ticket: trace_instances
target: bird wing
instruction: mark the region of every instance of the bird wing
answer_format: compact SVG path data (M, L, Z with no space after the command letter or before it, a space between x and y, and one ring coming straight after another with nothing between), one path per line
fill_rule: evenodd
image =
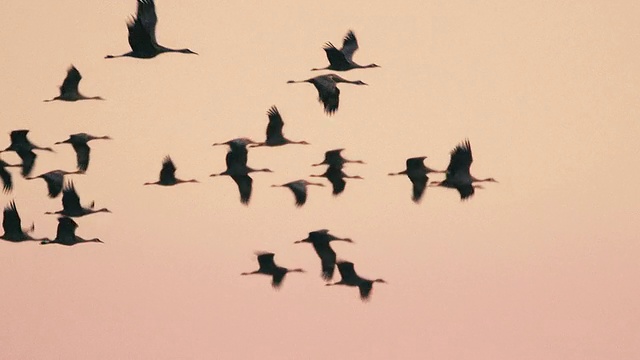
M456 188L460 195L461 199L461 200L465 200L469 198L474 194L475 190L471 183L467 185L461 186L456 187Z
M3 215L3 222L2 224L5 235L10 234L18 234L22 233L21 224L21 220L19 215L14 201L12 201L4 208Z
M157 45L157 42L155 36L155 27L157 23L157 17L153 0L138 0L137 12L136 16L129 21L127 25L128 29L128 41L132 50L136 52L147 54L155 54Z
M163 161L162 168L160 172L160 176L159 178L161 183L166 184L175 183L176 181L175 174L176 168L169 156L166 156Z
M69 180L63 189L63 193L62 200L63 210L66 212L75 212L81 210L82 208L79 197L75 189L73 182Z
M314 78L313 84L316 88L318 92L319 96L319 101L323 103L325 112L329 115L332 115L338 109L339 103L339 97L340 91L337 87L335 82L330 78L323 76Z
M48 195L50 198L54 198L60 194L63 188L63 184L64 174L57 172L51 172L41 175L45 181L47 185L48 191Z
M344 149L337 149L333 150L327 151L325 153L325 162L327 163L331 166L341 166L343 165L345 160L342 156L341 153Z
M447 178L455 177L457 173L460 173L464 171L468 174L470 166L473 160L472 155L470 144L468 139L467 139L455 147L451 152L450 162L447 168Z
M235 147L237 148L232 147L230 151L227 152L225 159L226 165L228 170L233 169L231 168L238 167L242 168L246 167L248 158L248 150L244 147Z
M286 270L282 270L278 269L273 273L272 278L272 287L276 289L278 289L281 285L283 281L286 274Z
M269 109L267 113L269 120L269 122L267 126L266 133L267 140L271 138L278 137L282 137L283 135L282 131L284 123L280 114L277 108L274 106Z
M359 48L358 45L356 37L353 31L349 30L346 36L345 37L344 36L342 49L340 50L344 55L344 56L349 62L352 61L352 58L355 51Z
M68 70L65 78L62 84L59 88L61 96L68 94L78 94L78 85L82 77L81 75L75 66L71 66Z
M327 42L323 48L326 53L327 58L331 65L330 67L334 69L342 69L349 68L349 60L346 58L344 53L336 48L331 42Z
M241 203L245 205L249 203L252 191L252 178L248 175L233 175L232 178L236 183L238 187L240 194Z
M335 268L336 260L336 254L334 250L330 246L328 242L313 242L314 249L321 260L322 270L322 277L326 280L331 280L333 276Z
M0 166L0 179L2 179L3 185L3 192L7 193L11 191L13 187L12 177L11 175L6 168L5 168L4 165Z
M22 169L21 174L26 177L27 176L32 172L35 163L36 155L31 149L27 149L29 150L21 150L17 151L18 156L22 159L22 163L21 167Z
M338 269L343 280L352 280L356 278L357 278L353 263L346 261L340 261L342 262L337 262Z
M71 144L73 148L76 153L77 169L85 172L88 168L90 157L90 153L91 149L86 142L80 143L75 142Z
M275 254L273 253L259 253L257 257L259 264L260 269L265 270L271 270L276 267L275 266L274 258Z
M372 290L373 283L370 281L363 281L358 285L360 294L361 301L365 301L369 300L369 297Z
M422 156L420 157L416 157L410 158L406 160L406 164L407 170L424 168L424 159L426 159L426 156Z
M345 190L346 185L346 181L344 179L344 174L340 168L330 166L325 173L325 175L332 185L333 189L333 195L337 195L341 193Z
M10 136L11 142L12 144L16 144L21 143L28 144L30 143L27 137L29 130L13 130L15 131L11 131Z
M425 177L415 178L411 178L412 184L412 200L417 203L420 201L425 191L428 180L428 176L423 176Z
M304 205L307 199L307 188L305 184L300 182L291 182L286 185L290 188L294 195L296 200L296 206L300 207L300 206Z
M58 217L58 223L56 237L56 242L66 245L72 245L76 243L75 229L78 227L77 223L72 219L68 217Z

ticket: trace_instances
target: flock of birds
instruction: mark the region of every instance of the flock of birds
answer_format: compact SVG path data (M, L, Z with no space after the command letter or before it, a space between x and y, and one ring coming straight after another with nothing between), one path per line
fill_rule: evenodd
M53 148L37 146L27 139L28 130L13 130L10 135L11 144L1 152L14 152L21 158L21 164L10 164L0 159L0 177L3 183L3 193L12 192L13 180L9 168L21 167L21 175L27 180L42 178L46 183L49 197L54 198L62 194L62 209L46 214L60 214L55 239L33 237L29 234L34 231L34 225L23 229L15 202L11 201L3 211L3 234L0 238L11 242L38 241L42 244L76 245L81 243L102 242L99 238L85 239L75 234L78 225L72 218L103 212L111 212L107 208L96 209L93 202L86 206L82 205L72 180L65 181L65 176L85 174L89 167L90 151L89 142L95 140L110 140L110 136L95 136L84 133L73 134L67 139L54 144L71 144L76 154L76 171L53 170L34 177L30 176L36 160L36 150L53 152ZM449 165L445 171L431 169L424 164L425 156L414 157L406 160L406 169L388 175L406 175L412 183L412 200L416 203L420 202L428 185L456 189L462 200L470 199L480 182L497 182L492 178L478 179L469 173L473 158L469 140L465 140L452 149ZM245 137L212 144L216 146L225 145L229 148L225 158L226 170L210 176L229 176L236 182L239 191L241 203L247 205L251 197L253 181L249 174L255 172L272 172L266 168L257 169L247 166L249 149L257 147L271 147L293 144L310 145L305 141L294 141L286 138L283 133L284 122L278 108L274 106L267 111L268 121L265 141L257 142ZM137 0L137 14L127 23L130 51L119 55L106 55L107 59L123 57L150 59L160 54L172 52L188 54L198 54L190 49L172 49L158 44L155 35L157 17L153 0ZM325 229L310 232L307 238L295 242L312 244L321 261L322 277L328 281L332 279L336 265L342 280L326 285L342 285L358 287L362 301L368 299L374 282L385 283L382 279L372 280L360 277L355 271L353 262L339 261L330 245L331 241L354 242L347 238L338 238ZM340 50L328 41L323 48L330 64L326 67L310 69L314 71L325 70L341 71L380 67L376 64L360 65L353 61L353 56L359 45L354 32L350 30L344 38ZM340 83L368 85L360 80L351 81L330 73L298 81L287 81L291 83L307 82L314 85L326 113L329 117L338 110L340 89L336 86ZM343 149L334 149L325 152L323 161L312 166L327 165L326 172L310 177L324 177L331 183L334 197L345 191L346 179L363 179L359 176L349 176L342 170L347 163L365 163L361 160L348 160L341 155ZM262 274L271 276L273 288L279 288L287 272L303 272L303 269L290 269L276 265L273 253L261 252L256 254L260 269L241 275ZM88 97L79 92L78 85L82 77L75 67L71 66L60 88L60 95L46 101L105 100L99 96ZM176 166L168 155L163 161L158 181L143 184L167 186L198 181L194 179L185 180L175 177ZM321 183L300 179L272 187L288 187L294 194L296 206L300 207L306 204L309 186L325 186ZM428 173L445 173L445 180L429 182Z

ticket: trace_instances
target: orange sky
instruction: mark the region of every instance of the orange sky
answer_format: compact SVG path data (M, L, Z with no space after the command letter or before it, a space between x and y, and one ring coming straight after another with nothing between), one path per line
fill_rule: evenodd
M77 132L112 136L114 141L93 141L90 171L73 179L82 200L114 211L80 218L77 235L106 242L69 247L0 242L0 359L252 359L582 359L636 359L640 354L638 207L639 102L640 4L631 1L523 2L408 1L392 6L362 1L301 3L292 1L250 2L157 1L159 43L171 48L189 47L201 55L165 54L151 60L102 58L129 51L125 21L135 10L135 1L59 1L53 2L8 1L0 7L3 81L0 85L0 135L26 127L33 142L46 147ZM419 206L411 202L409 179L385 175L402 169L407 157L428 156L427 167L445 169L451 148L468 136L474 153L473 175L498 179L463 204L454 190L430 188ZM225 149L209 145L241 136L263 141L268 107L277 105L285 122L284 135L313 145L252 149L248 165L272 168L275 173L254 175L254 192L249 207L242 206L233 180L207 176L224 170ZM328 40L338 45L348 29L354 29L361 47L353 59L362 64L377 63L383 67L341 73L346 79L366 81L369 87L342 85L340 108L331 119L323 114L313 85L285 83L314 76L310 69L328 64L321 46ZM323 227L357 242L334 244L339 257L353 262L361 276L386 279L389 284L375 284L370 303L361 303L355 288L325 287L320 276L320 264L311 246L292 243ZM309 165L321 161L325 150L344 147L346 157L368 162L346 166L346 172L366 179L348 181L345 193L333 198L329 188L311 188L307 204L298 210L289 191L269 186L323 172ZM43 213L60 209L60 199L47 199L44 181L25 181L14 171L15 191L0 196L2 206L14 198L25 226L35 221L35 237L55 237L56 219ZM273 291L266 276L240 277L240 272L256 270L255 250L273 251L281 266L306 268L307 274L289 274L279 292ZM49 103L72 63L82 72L81 92L106 98L105 102ZM74 170L74 151L66 144L38 157L33 175L56 169ZM169 188L141 186L157 179L161 161L168 153L175 162L178 177L202 181ZM19 158L10 152L1 158L14 164ZM9 145L8 134L0 140L1 149Z

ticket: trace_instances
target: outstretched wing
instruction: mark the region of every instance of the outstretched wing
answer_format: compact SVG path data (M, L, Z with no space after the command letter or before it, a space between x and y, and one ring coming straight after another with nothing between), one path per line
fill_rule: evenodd
M252 191L252 181L253 181L251 177L247 175L233 175L232 178L236 183L238 187L240 193L240 197L241 203L247 205L250 199Z
M328 115L332 115L337 111L339 104L339 97L340 91L337 87L335 82L329 78L325 77L318 77L314 79L313 84L316 88L318 92L319 96L319 100L324 106L325 113Z
M346 36L344 37L343 42L343 46L341 50L341 51L344 55L344 56L349 62L352 61L352 58L355 51L359 48L358 45L356 37L353 31L349 30Z
M12 177L11 175L6 168L5 168L4 165L0 166L0 179L2 179L3 185L3 192L7 193L11 191L13 187Z
M176 168L169 156L166 156L163 161L162 168L160 172L160 182L163 184L170 184L176 182L175 174Z
M80 200L72 181L69 181L63 189L63 193L62 200L63 210L68 213L71 212L79 212L82 208L80 204Z
M72 144L73 148L76 153L77 169L85 172L88 168L89 161L90 157L90 148L87 143L80 143L74 142Z
M276 106L272 106L267 113L269 120L266 131L266 135L267 139L273 138L282 137L282 131L284 123L280 114Z
M447 168L447 178L455 177L456 174L466 172L468 175L469 169L473 161L471 149L469 140L467 139L461 143L454 148L451 152L450 162Z
M12 201L4 208L3 215L3 222L2 224L5 235L13 234L14 236L22 233L21 225L21 221L14 201Z
M413 178L411 179L412 183L412 200L417 203L420 202L421 199L425 191L428 180L428 176L424 176L424 177L417 178Z
M17 152L18 156L22 159L22 163L21 167L22 169L21 174L25 177L30 175L32 171L35 164L36 155L33 151L29 149L30 150L21 150Z
M331 64L330 68L338 70L341 69L345 69L349 67L349 62L342 51L338 50L331 42L327 42L323 48L326 53L327 58Z
M61 97L67 94L78 94L78 85L82 77L77 69L73 65L67 70L67 75L62 84L59 88Z

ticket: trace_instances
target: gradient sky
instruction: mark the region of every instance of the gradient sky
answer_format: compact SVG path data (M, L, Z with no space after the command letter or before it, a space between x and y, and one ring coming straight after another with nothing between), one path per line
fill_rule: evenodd
M634 359L640 357L639 213L640 96L640 4L634 1L487 1L475 4L463 1L350 2L157 1L159 43L172 48L189 47L201 55L165 54L151 60L102 58L129 51L125 21L135 10L135 1L9 1L0 5L2 32L0 135L26 127L33 142L46 147L77 132L112 136L114 141L94 141L88 174L73 178L82 200L114 211L80 218L77 235L106 242L68 247L0 242L0 358L7 359L368 359ZM468 136L474 153L473 175L496 178L500 184L488 184L466 203L452 189L430 188L419 206L410 201L410 180L385 174L402 170L407 157L426 156L428 167L446 169L450 149ZM277 105L285 120L285 136L313 144L250 150L249 166L273 168L274 174L256 174L250 206L241 206L236 186L230 178L209 178L210 173L224 171L225 149L210 144L242 136L263 140L269 106ZM311 84L286 85L287 80L312 78L311 68L328 64L321 46L328 40L338 45L348 29L354 29L361 47L353 59L362 64L374 62L383 67L341 73L346 79L367 81L369 87L342 85L340 110L332 117L325 116ZM357 242L334 244L339 257L353 262L361 276L386 279L389 284L375 284L370 303L361 303L355 288L323 286L319 262L311 246L292 243L323 227ZM325 150L345 147L344 156L368 162L346 166L346 172L366 179L349 181L345 193L333 198L329 188L311 188L307 204L298 210L289 190L269 187L324 171L309 165L321 160ZM25 226L35 221L35 237L55 237L56 218L42 213L60 209L60 199L47 199L44 181L25 181L16 172L14 192L0 195L2 206L14 198ZM274 251L277 264L307 269L307 274L288 274L281 291L273 291L265 276L239 277L240 272L257 270L254 250ZM81 93L106 97L104 102L42 103L55 95L71 63L82 73ZM76 158L70 145L39 155L33 175L56 169L74 170ZM141 186L157 178L164 155L174 158L178 177L202 181L170 188ZM1 157L14 164L19 158L9 152ZM2 149L10 144L8 134L0 140Z

